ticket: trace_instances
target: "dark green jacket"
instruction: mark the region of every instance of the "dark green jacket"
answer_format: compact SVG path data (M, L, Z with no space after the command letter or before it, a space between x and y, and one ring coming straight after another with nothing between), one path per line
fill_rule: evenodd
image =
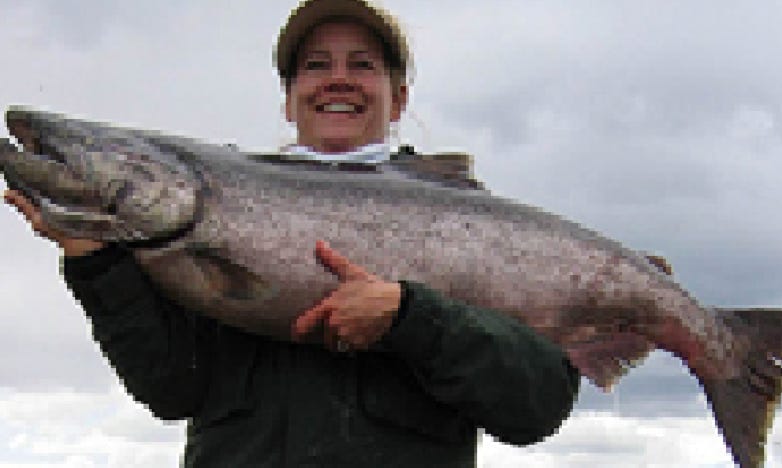
M475 467L476 427L483 427L501 440L520 445L532 443L554 432L571 410L580 378L558 348L507 316L448 300L419 284L404 282L400 318L381 342L384 352L332 353L315 346L284 343L249 334L182 310L157 294L130 254L118 247L109 247L87 257L64 259L64 277L91 320L94 336L131 395L162 419L189 418L185 467Z

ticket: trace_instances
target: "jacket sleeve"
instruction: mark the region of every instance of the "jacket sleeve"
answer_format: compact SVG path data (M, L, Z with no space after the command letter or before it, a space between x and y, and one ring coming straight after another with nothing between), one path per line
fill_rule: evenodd
M444 297L422 285L411 282L402 282L403 295L398 318L384 340L390 348L408 362L426 391L440 402L451 405L476 424L504 442L522 445L533 443L555 432L570 412L579 388L580 376L560 348L517 320L495 311L477 308Z
M159 418L174 419L190 417L199 406L203 397L208 372L211 323L179 308L159 295L128 251L117 246L112 245L84 257L63 258L63 272L66 282L90 319L94 337L104 354L116 371L127 390L136 400L144 404Z

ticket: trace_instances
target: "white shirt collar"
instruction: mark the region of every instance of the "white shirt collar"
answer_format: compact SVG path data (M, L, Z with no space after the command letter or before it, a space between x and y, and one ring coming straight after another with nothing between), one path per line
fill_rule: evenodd
M390 145L387 143L375 143L360 147L353 151L342 153L329 154L317 152L313 148L300 145L292 145L282 148L283 154L293 155L305 159L310 159L325 162L360 162L370 164L375 164L390 160Z

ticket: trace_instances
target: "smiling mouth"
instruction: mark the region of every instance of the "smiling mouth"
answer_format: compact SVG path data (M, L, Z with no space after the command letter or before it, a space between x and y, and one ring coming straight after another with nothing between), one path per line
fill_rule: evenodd
M365 111L365 105L346 103L325 103L314 106L317 113L338 114L356 115L361 114Z

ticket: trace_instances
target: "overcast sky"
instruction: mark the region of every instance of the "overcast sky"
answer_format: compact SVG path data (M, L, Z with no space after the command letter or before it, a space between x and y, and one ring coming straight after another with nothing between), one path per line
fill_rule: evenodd
M401 126L401 139L427 151L457 149L475 155L477 173L495 193L558 212L636 248L664 255L673 266L678 281L705 304L782 307L782 217L777 213L782 192L782 1L663 0L617 1L387 0L383 3L398 14L410 35L417 66L411 104ZM0 0L0 105L25 104L88 118L174 132L253 149L274 149L293 135L281 116L282 95L271 64L272 42L295 0L188 1ZM163 425L127 397L90 338L88 324L58 275L58 253L51 245L32 236L16 214L0 206L0 467L128 467L175 466L184 441L182 425ZM721 467L732 466L697 384L677 360L658 352L606 396L585 383L576 412L557 435L536 446L518 449L485 440L479 453L482 467L677 466ZM782 467L782 414L779 410L767 446L769 467Z

